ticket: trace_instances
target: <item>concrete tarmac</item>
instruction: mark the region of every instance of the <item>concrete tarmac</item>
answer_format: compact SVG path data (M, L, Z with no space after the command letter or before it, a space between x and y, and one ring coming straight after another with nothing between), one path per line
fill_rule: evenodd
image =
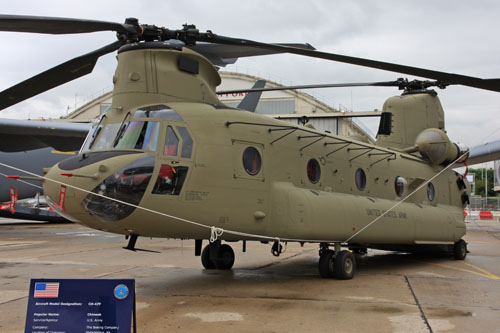
M133 252L122 249L126 244L124 237L92 230L75 224L25 224L3 219L0 223L0 332L24 332L30 278L132 278L136 280L138 332L291 332L295 331L318 332L332 331L355 332L500 332L500 222L469 222L466 238L470 252L465 261L456 261L447 257L425 257L381 251L369 251L368 255L357 258L357 273L353 280L320 279L317 269L318 246L313 244L289 244L285 253L278 257L272 257L269 246L254 242L248 243L246 253L241 252L241 243L230 243L236 254L236 263L231 271L207 271L202 268L199 257L194 257L194 241L138 238L137 247L148 250Z

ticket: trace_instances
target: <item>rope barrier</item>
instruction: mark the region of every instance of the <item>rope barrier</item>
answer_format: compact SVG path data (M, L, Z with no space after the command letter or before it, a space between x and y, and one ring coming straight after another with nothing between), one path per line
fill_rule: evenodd
M211 229L210 243L214 243L218 238L218 237L222 236L222 235L224 231L222 228L218 228L214 226L212 226Z

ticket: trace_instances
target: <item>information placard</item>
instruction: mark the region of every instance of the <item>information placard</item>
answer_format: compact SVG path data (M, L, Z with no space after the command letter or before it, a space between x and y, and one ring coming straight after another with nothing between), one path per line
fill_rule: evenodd
M131 279L32 279L31 281L26 321L25 332L36 333L58 332L75 333L79 332L86 333L114 333L131 332L132 317L135 307L135 281Z

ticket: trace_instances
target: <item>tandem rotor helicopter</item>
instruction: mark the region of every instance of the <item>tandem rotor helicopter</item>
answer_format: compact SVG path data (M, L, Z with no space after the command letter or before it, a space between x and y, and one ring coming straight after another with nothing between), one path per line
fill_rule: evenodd
M100 55L118 51L112 103L108 111L96 121L77 156L71 157L50 168L42 179L44 190L54 209L67 218L91 228L126 235L129 239L128 249L134 249L138 236L195 239L195 251L206 269L231 269L236 258L228 242L243 241L244 251L247 241L271 242L273 255L280 255L286 242L319 243L319 273L324 278L352 279L356 270L355 254L364 254L369 248L407 252L424 251L445 251L462 261L467 255L467 244L462 238L466 232L463 210L469 199L469 185L463 176L448 168L467 159L468 149L450 141L445 131L444 114L436 92L430 88L457 84L500 92L500 79L484 79L328 53L281 44L269 44L217 35L210 31L201 32L190 24L177 31L141 23L132 17L121 23L64 18L0 15L0 31L64 34L116 31L118 40L102 48L73 59L27 80L0 93L0 110L64 83L90 73ZM207 58L188 48L200 42L249 47L341 62L433 79L438 81L412 81L402 80L346 85L395 86L404 91L402 95L389 98L384 104L376 144L371 144L297 125L227 106L217 98L216 89L221 81L216 69ZM202 240L210 241L202 250Z

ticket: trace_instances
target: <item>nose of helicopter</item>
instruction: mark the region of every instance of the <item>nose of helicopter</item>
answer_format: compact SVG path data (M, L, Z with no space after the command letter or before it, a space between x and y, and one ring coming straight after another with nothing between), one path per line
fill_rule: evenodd
M102 222L117 221L124 219L132 213L140 202L150 181L153 172L155 160L154 156L138 152L95 152L82 154L67 159L52 167L45 176L49 180L44 183L44 191L52 208L65 217L75 222L84 222L89 216Z

